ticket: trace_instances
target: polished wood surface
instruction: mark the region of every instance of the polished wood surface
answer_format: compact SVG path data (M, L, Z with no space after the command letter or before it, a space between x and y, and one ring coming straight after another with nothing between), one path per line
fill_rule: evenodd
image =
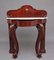
M47 21L46 19L41 19L29 20L25 19L27 20L19 20L13 19L15 20L7 19L8 26L9 30L9 36L10 40L9 38L10 44L10 48L9 52L13 54L13 58L16 58L19 51L19 44L17 40L15 32L18 26L21 27L23 27L30 26L28 27L32 26L36 26L38 31L38 35L37 40L35 46L35 50L37 54L37 58L38 56L40 58L43 52L44 53L46 51L45 48L45 25ZM44 10L40 10L36 9L29 5L25 5L21 7L21 8L13 10L9 10L7 13L7 17L10 18L17 18L20 17L18 18L22 17L24 18L24 17L28 18L29 17L47 17L47 12Z
M10 17L45 17L47 14L48 13L44 10L38 10L29 5L25 5L21 7L21 8L13 10L9 10L7 13L7 16Z

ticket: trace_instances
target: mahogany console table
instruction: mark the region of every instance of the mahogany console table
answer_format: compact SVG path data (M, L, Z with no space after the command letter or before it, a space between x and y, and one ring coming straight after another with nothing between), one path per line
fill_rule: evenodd
M28 26L30 27L31 26L36 26L38 30L38 35L35 45L35 50L38 58L39 57L40 58L43 52L44 54L46 52L45 47L45 28L47 17L47 12L44 10L38 10L29 5L25 5L20 8L15 10L9 10L7 13L7 21L9 30L9 34L10 48L9 53L12 53L13 54L13 58L17 58L17 57L19 50L19 45L17 41L16 34L15 32L17 27L20 26L18 27L23 27L26 26L24 27Z

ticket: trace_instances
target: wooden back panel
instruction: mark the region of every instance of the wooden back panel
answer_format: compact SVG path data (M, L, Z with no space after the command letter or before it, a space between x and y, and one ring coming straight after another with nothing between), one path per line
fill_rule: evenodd
M33 8L33 7L29 5L25 5L20 8L15 10L10 10L7 12L7 16L10 17L46 17L47 16L47 12L44 10L38 10Z

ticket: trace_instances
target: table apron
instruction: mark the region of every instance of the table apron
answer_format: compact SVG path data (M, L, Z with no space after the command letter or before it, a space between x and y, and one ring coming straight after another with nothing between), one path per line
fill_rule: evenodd
M46 23L46 20L40 20L28 21L16 21L14 20L10 21L12 20L7 20L7 23L12 24L14 24L18 26L36 26L37 24L41 24Z

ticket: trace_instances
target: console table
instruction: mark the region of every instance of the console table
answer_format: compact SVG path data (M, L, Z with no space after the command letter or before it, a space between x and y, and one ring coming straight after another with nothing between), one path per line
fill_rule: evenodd
M47 19L47 12L44 10L38 10L33 8L33 7L29 5L25 5L20 8L15 10L9 10L7 13L7 19L6 17L7 20L9 32L9 36L10 48L9 53L12 53L13 54L13 58L17 58L17 57L19 50L19 44L17 40L15 30L16 32L17 27L23 27L26 26L24 27L28 26L31 27L29 26L33 26L37 27L38 32L38 36L35 44L35 50L38 58L39 58L43 57L41 56L43 52L44 54L46 52L45 45L45 27Z

